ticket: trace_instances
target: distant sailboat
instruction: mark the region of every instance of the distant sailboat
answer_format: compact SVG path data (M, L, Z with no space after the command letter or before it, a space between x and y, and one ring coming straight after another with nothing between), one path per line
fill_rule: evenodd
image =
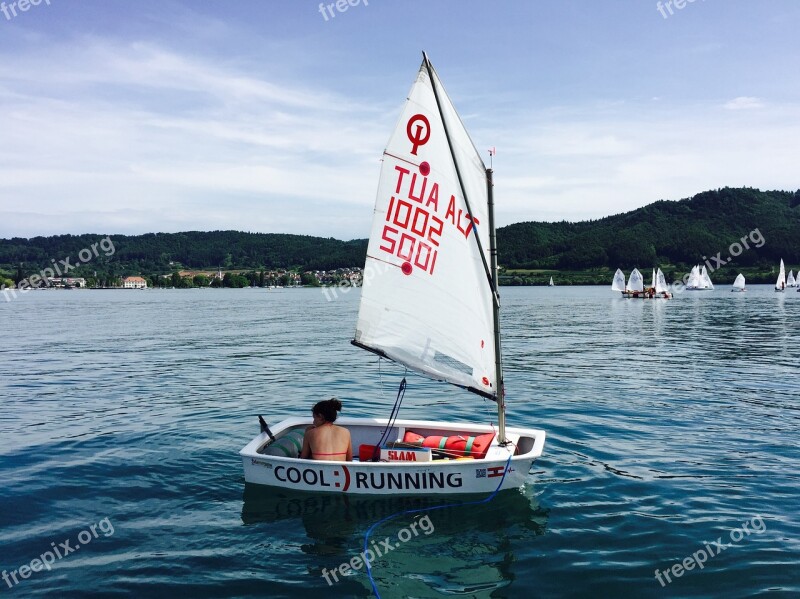
M686 290L700 291L705 290L713 290L714 288L713 284L709 276L705 266L698 266L693 267L690 273L686 286Z
M617 269L614 276L611 287L612 291L624 292L626 289L625 277L623 272L621 269Z
M643 297L644 291L644 286L642 274L635 267L629 277L626 289L623 293L623 296L629 298L638 298Z
M798 284L795 278L792 270L791 269L787 277L786 284L787 287L793 288L798 286ZM800 278L800 270L798 273L798 278Z
M745 292L746 290L745 283L745 279L744 275L740 273L736 278L733 284L731 291L734 292Z
M548 286L552 287L553 285L554 287L554 282L552 277L551 275Z
M671 298L671 294L669 292L669 288L666 282L665 277L663 273L659 267L656 272L654 288L656 296L654 297L667 299Z
M700 280L699 275L699 266L693 266L690 273L686 286L686 290L694 290L698 289Z
M785 291L786 285L786 279L784 263L781 258L780 265L779 274L775 286L775 292L781 292Z

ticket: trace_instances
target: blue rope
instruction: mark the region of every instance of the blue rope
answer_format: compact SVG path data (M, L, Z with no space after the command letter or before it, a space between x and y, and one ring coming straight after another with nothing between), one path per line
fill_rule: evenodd
M487 497L481 500L451 504L446 504L425 508L421 508L406 510L392 514L380 520L372 525L366 532L364 541L363 560L366 564L367 572L373 591L376 597L380 599L380 595L375 582L373 578L369 560L367 559L367 555L369 538L373 530L381 524L398 516L422 512L427 512L446 508L485 504L492 500L498 493L503 483L511 461L513 454L509 454L502 477L496 489Z

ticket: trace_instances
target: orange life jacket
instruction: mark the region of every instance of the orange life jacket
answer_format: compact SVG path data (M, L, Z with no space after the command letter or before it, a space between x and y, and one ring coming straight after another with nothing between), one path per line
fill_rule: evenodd
M432 436L424 437L412 431L406 431L403 441L407 443L419 444L421 442L423 447L442 450L451 457L461 457L468 456L476 459L480 459L484 458L495 436L495 433L488 433L476 436Z

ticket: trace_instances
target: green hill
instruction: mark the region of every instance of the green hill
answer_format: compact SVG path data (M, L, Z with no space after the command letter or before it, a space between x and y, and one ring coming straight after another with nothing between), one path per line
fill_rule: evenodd
M692 198L678 201L659 201L639 209L593 221L548 223L528 222L511 225L498 230L499 261L507 269L520 269L533 271L596 270L607 281L606 270L662 267L667 274L680 272L707 259L716 268L715 255L724 261L733 258L726 271L736 268L752 272L772 272L782 257L788 265L800 263L800 192L764 191L748 188L739 189L725 188L701 193ZM744 237L749 247L738 256L730 255L740 251L735 245Z
M265 234L231 231L193 232L178 233L151 233L133 236L110 235L114 248L113 255L107 257L101 249L98 255L72 271L71 276L88 275L96 271L104 276L120 276L132 274L163 274L180 269L272 269L327 270L345 266L363 265L367 240L341 241L336 239L284 234ZM26 239L18 238L0 240L0 267L7 272L15 272L21 263L24 276L50 266L52 259L71 257L73 265L81 250L97 243L105 235L95 234L64 235Z

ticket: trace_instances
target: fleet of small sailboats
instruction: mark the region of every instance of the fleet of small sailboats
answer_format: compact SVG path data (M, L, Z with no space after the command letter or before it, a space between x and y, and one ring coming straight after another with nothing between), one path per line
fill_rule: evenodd
M668 299L672 297L664 275L660 268L652 270L652 276L651 285L645 289L643 275L635 267L630 275L627 284L625 278L623 271L619 269L615 272L611 287L612 291L617 291L622 293L623 297L628 298L655 299Z
M311 414L289 418L274 426L274 435L262 421L262 432L240 451L246 482L316 492L381 495L479 493L518 487L526 482L532 462L542 454L546 432L536 429L510 428L505 425L505 397L499 331L499 300L492 190L492 170L486 168L426 54L400 118L384 153L365 268L377 274L363 288L353 344L429 377L458 386L497 403L497 419L484 424L397 419L405 378L389 418L338 418L335 423L349 429L357 461L317 461L298 458L297 439L311 423Z

